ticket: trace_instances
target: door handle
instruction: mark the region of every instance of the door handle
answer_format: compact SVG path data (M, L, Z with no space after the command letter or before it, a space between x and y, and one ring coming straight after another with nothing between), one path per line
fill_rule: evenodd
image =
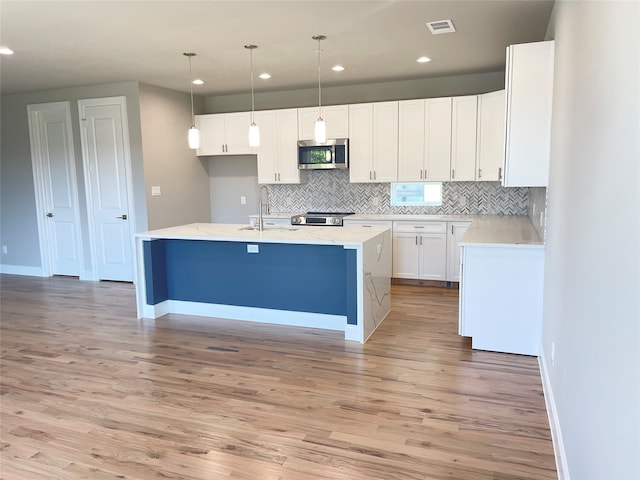
M122 215L117 217L114 217L120 219L125 220L127 219L127 215L125 214Z
M50 218L54 216L53 213L50 212L45 215Z

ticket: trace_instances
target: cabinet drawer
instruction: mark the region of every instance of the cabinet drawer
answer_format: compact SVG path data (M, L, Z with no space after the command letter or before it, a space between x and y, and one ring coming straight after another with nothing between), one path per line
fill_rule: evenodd
M380 227L392 229L393 227L393 221L376 221L354 220L350 220L344 219L344 226L349 226L366 227L364 228L371 227Z
M397 221L393 223L393 232L404 233L446 233L447 229L447 222L413 222Z

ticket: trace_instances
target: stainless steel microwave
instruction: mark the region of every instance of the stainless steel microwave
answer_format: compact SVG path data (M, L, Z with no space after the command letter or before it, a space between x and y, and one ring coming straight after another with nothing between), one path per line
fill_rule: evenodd
M339 139L329 139L326 143L319 144L312 141L298 141L298 163L299 169L344 169L348 168L349 147L348 149L349 140L345 138Z

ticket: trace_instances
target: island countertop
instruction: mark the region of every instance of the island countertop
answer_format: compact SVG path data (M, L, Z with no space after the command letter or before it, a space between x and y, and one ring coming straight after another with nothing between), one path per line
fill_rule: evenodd
M185 225L166 228L135 234L136 238L143 239L175 239L244 242L269 243L282 243L320 245L342 245L348 247L354 247L359 246L388 229L382 228L363 229L329 226L314 226L271 228L262 231L244 229L247 225L234 224L194 223Z

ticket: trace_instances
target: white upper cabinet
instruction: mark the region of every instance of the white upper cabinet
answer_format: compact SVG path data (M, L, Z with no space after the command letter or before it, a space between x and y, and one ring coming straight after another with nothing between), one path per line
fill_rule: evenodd
M328 139L343 138L349 138L349 128L348 105L337 105L333 106L322 106L322 117L326 124ZM313 140L314 136L314 125L319 116L319 107L298 108L298 140Z
M380 102L373 103L349 105L349 139L350 183L392 182L397 180L398 136L398 102Z
M505 111L505 90L499 90L478 96L478 127L477 164L476 181L501 181L504 155Z
M197 156L218 155L233 155L250 154L254 153L248 142L248 129L250 122L250 112L237 112L235 113L217 114L197 115L195 118L196 126L200 131L200 147L197 151Z
M451 164L452 101L450 97L432 99L403 101L399 101L399 140L398 181L449 181Z
M281 109L283 110L260 111L255 113L257 125L260 129L261 142L259 147L255 148L257 155L258 183L263 184L285 183L296 184L306 179L305 173L301 173L298 168L297 153L297 142L298 122L297 109Z
M398 164L398 181L423 181L425 173L425 111L424 100L399 101L399 126L398 139L399 143Z
M506 131L503 186L509 187L532 186L547 186L548 182L552 104L554 57L554 41L548 41L513 45L507 48L506 87Z
M426 180L431 181L450 181L452 117L452 99L448 97L443 98L429 99L425 101L425 114L426 132L425 157Z
M451 175L450 179L453 181L476 181L477 133L478 95L471 96L454 97L452 101L452 126L451 149Z

